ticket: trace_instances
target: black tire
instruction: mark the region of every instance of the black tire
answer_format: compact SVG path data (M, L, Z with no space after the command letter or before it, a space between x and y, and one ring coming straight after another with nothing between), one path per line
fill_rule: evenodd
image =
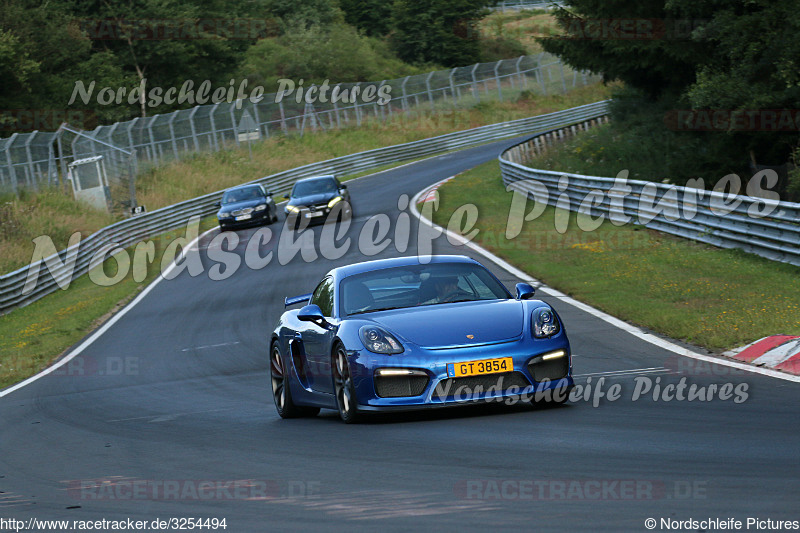
M344 348L341 344L337 344L333 352L332 361L332 371L334 383L334 391L337 405L340 417L345 423L349 424L358 422L361 417L358 410L357 399L348 361L346 352Z
M281 418L294 418L306 416L316 416L319 412L319 408L307 407L303 407L295 405L291 396L291 389L288 382L287 369L286 362L282 356L278 343L276 342L272 344L270 352L270 364L271 384L273 399L278 413Z

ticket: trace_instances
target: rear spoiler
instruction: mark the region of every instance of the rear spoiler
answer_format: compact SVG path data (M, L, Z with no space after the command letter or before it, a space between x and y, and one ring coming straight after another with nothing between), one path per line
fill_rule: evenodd
M289 297L285 298L285 307L301 303L307 303L310 299L313 293L308 293L310 294L306 294L289 298Z

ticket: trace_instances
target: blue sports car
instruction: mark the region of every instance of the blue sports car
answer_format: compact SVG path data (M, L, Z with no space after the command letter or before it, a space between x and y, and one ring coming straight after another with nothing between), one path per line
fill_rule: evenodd
M285 311L270 338L270 369L273 398L280 417L315 416L321 408L337 409L344 422L355 422L363 413L461 405L473 402L530 400L565 401L573 384L570 347L561 319L552 307L532 297L535 290L528 284L518 283L515 297L479 262L463 256L433 256L425 263L414 257L375 260L332 269L312 292L285 300L286 307L303 304L302 308Z

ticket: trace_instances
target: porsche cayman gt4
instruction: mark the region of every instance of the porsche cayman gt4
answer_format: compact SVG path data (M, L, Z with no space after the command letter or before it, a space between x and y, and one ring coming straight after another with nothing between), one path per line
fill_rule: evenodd
M363 413L461 405L471 403L514 399L564 401L573 385L570 347L562 321L552 306L533 298L534 288L520 282L512 296L502 283L476 260L461 256L434 256L423 262L417 257L396 258L359 263L330 270L311 293L285 299L286 308L270 337L270 373L274 401L280 417L314 416L321 408L336 409L345 422L357 421Z

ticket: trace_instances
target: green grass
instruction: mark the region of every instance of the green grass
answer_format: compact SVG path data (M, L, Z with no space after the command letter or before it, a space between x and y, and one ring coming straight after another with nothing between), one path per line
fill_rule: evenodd
M617 227L607 221L595 231L581 231L575 212L569 215L568 230L562 234L555 230L556 209L548 207L540 217L525 223L520 234L512 240L504 238L512 195L504 190L497 162L491 161L463 174L440 187L441 204L434 216L434 222L447 227L452 212L461 205L473 203L479 210L477 243L550 286L624 320L677 339L718 351L740 346L767 335L782 333L800 334L800 268L771 261L739 251L719 249L631 225Z
M534 168L597 176L614 177L623 169L629 170L629 179L652 181L662 181L668 178L662 167L654 166L652 154L643 153L642 144L632 139L616 134L611 125L605 124L594 128L530 158L525 164Z
M253 146L253 160L249 158L247 148L202 154L152 170L137 181L139 203L151 210L297 166L365 150L411 141L497 122L506 121L569 108L607 98L610 90L602 85L593 85L567 94L539 98L528 94L514 102L483 102L471 109L410 117L399 117L387 122L366 122L361 128L306 135L302 137L275 137ZM30 376L43 369L96 327L118 307L132 298L157 274L152 266L145 281L137 284L129 277L113 287L97 287L85 276L75 280L69 290L56 292L30 305L0 317L0 388ZM40 234L51 235L58 249L64 248L74 227L88 235L115 220L113 216L90 210L53 190L41 195L31 194L19 200L6 198L11 216L7 219L21 230L3 233L0 239L0 271L9 271L27 265L33 252L32 237ZM51 205L49 210L30 205ZM42 230L34 224L51 224ZM216 222L209 218L205 223L210 227Z
M67 290L60 290L31 304L0 317L0 389L8 386L34 374L48 366L70 347L84 337L130 300L159 275L161 262L166 246L176 238L184 236L185 226L152 238L156 250L155 259L148 267L146 280L136 283L131 272L120 282L109 287L95 285L87 274L75 279ZM104 265L106 275L112 277L116 274L117 262L110 258ZM215 217L208 217L201 222L200 233L216 225ZM133 257L131 248L128 257Z
M388 121L366 120L361 127L295 136L276 136L252 145L252 160L246 147L211 153L200 153L150 170L137 178L136 186L138 203L150 211L288 169L361 151L408 142L494 123L522 118L564 109L608 98L611 88L596 84L575 90L565 95L536 96L530 93L519 92L517 101L491 102L482 101L469 109L445 110L430 114L398 115ZM0 199L0 273L13 271L28 264L33 250L32 239L40 235L50 235L58 249L65 249L70 235L79 229L85 236L123 217L121 213L111 215L89 208L56 189L40 193L27 192L19 200L8 194Z

